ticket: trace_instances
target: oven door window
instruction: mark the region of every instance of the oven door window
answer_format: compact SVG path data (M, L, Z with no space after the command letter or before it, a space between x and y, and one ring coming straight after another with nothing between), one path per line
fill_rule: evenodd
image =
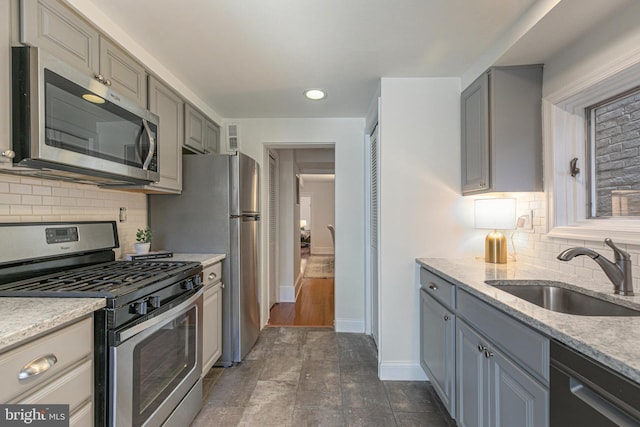
M149 153L150 147L149 132L154 139L158 128L152 123L144 123L141 118L119 106L58 75L50 70L45 69L45 141L46 145L137 168L142 168ZM148 170L157 171L157 154L153 153L153 161L148 166Z
M194 368L196 364L197 340L197 310L194 306L192 309L167 323L151 335L136 345L133 354L133 422L135 426L142 425L176 387Z

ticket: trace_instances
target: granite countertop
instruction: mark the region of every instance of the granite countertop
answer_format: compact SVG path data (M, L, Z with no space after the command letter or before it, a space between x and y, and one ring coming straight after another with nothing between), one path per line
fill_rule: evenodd
M9 350L19 344L57 327L81 318L95 311L105 307L105 299L101 298L27 298L1 297L0 302L0 353Z
M513 262L506 264L489 264L477 259L456 259L418 258L418 264L430 271L448 280L463 289L514 317L533 328L591 357L636 382L640 382L640 317L608 317L580 316L554 312L537 306L486 284L484 280L515 280L538 279L563 282L586 293L640 310L640 296L633 297L614 295L612 285L608 282L573 276L526 264Z
M225 254L199 254L183 253L174 253L172 258L167 258L166 261L182 261L199 262L204 266L202 267L207 267L226 258Z

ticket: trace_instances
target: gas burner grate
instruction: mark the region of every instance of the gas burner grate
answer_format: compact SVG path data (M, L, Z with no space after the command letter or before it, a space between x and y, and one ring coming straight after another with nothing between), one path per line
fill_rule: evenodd
M16 282L0 285L0 295L10 295L75 296L98 297L114 298L137 290L149 285L180 274L184 271L192 269L200 264L188 262L127 261L117 261L58 272Z

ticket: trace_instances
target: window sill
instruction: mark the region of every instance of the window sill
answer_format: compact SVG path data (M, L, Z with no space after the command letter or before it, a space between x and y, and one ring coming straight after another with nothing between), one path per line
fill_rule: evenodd
M568 239L586 241L603 242L605 238L610 238L616 243L625 244L640 245L640 221L621 221L616 224L617 221L608 221L595 221L592 223L585 221L579 224L572 226L561 226L552 228L547 235L549 238Z

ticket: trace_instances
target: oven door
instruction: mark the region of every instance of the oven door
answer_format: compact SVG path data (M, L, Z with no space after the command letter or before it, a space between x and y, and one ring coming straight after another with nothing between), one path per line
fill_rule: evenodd
M202 316L203 293L201 289L187 300L172 308L141 323L119 332L120 340L110 347L110 425L121 426L157 426L162 425L197 383L201 372ZM200 407L201 401L197 401L196 414Z

